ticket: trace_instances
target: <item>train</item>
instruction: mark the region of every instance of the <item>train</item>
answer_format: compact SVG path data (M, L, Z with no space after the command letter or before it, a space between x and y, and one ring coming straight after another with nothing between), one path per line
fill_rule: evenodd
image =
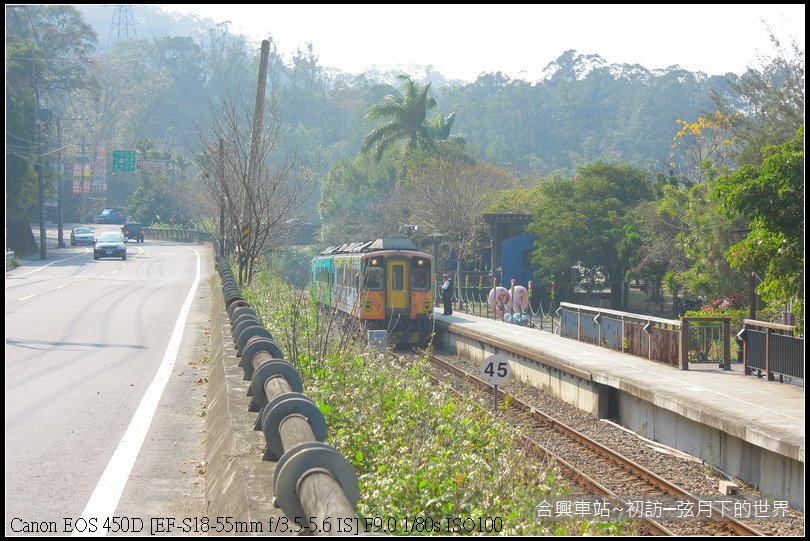
M335 310L360 323L365 330L387 330L388 342L398 345L426 345L430 338L430 320L434 308L433 287L433 258L430 254L419 251L410 239L388 238L329 247L312 260L311 273L311 292L316 302L321 306Z

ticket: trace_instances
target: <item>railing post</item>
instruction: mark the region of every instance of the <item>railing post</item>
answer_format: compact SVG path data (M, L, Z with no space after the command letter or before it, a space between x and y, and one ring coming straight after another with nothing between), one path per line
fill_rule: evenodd
M622 353L626 352L625 351L625 340L626 336L625 325L625 317L623 314L621 317L621 341L620 348Z
M730 320L723 320L722 324L723 340L723 361L722 366L723 370L731 370L730 361Z
M766 379L769 381L774 381L774 376L772 371L771 358L771 338L772 330L769 326L767 329L766 327L765 350L765 361Z
M688 345L689 341L688 337L689 333L689 320L683 317L682 321L680 339L680 366L681 370L688 370Z
M556 313L553 308L553 301L550 301L550 309L551 323L550 332L555 335L554 326L554 314ZM561 319L562 317L559 313L560 319L558 326L561 329L562 324ZM558 307L558 311L560 308L562 307ZM562 336L561 331L560 334Z
M742 337L743 357L743 371L745 375L751 375L751 370L748 365L749 349L747 337L747 332L745 332L747 328L747 324L744 324L743 327Z
M593 317L597 328L597 345L602 348L602 336L601 317L601 313L597 311L597 315Z

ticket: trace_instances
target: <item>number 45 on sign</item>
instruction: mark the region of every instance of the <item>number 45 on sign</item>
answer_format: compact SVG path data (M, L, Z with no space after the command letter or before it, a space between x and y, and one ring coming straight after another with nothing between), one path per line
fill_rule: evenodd
M509 362L505 357L497 355L491 355L485 359L480 367L480 377L485 381L491 385L500 385L506 382L511 378L512 372L511 366Z
M479 371L481 379L494 386L494 401L495 411L497 411L497 406L498 386L506 382L511 378L512 372L511 366L508 360L504 357L497 355L492 355L484 359L480 367Z

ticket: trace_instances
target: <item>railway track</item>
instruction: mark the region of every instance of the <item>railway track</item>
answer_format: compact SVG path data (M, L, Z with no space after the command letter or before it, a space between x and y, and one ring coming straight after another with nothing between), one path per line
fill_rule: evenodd
M507 407L499 412L520 428L528 448L554 459L563 472L591 496L601 497L626 511L631 508L637 512L623 515L640 520L640 529L653 535L763 535L759 531L727 515L730 511L704 501L647 469L597 442L573 428L510 395ZM475 389L493 391L492 387L479 378L436 356L431 356L432 369L436 372L434 381L453 382L451 387L461 394L457 387L471 386ZM675 515L688 517L690 513L696 518L669 518ZM499 390L500 399L506 399L506 394ZM594 518L590 515L581 518Z

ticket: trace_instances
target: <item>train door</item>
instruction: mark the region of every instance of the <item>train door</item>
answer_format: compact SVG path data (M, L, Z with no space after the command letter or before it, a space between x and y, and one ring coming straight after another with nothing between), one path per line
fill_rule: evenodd
M386 311L390 313L409 313L409 300L407 284L409 279L408 274L408 259L388 259L386 267L387 282Z

